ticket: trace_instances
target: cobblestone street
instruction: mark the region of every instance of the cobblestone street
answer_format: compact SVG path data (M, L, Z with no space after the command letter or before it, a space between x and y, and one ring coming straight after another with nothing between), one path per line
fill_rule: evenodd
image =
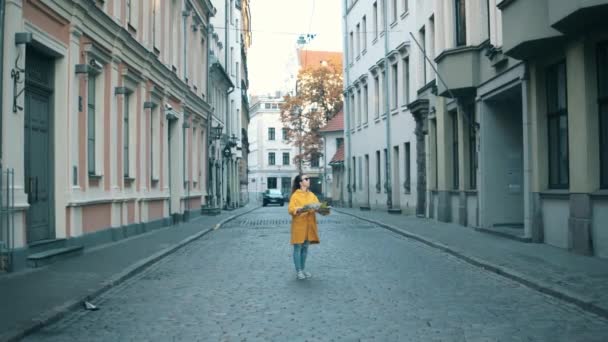
M475 267L445 253L350 216L335 213L318 221L321 244L310 246L306 269L314 275L308 280L296 280L289 241L289 220L286 207L266 207L242 216L165 258L137 276L105 293L94 302L101 310L74 312L62 320L28 337L27 341L345 341L373 340L382 341L605 341L608 335L608 321L502 277Z

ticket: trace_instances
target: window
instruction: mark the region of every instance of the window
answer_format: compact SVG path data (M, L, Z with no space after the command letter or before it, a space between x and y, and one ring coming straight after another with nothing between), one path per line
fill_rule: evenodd
M319 167L320 161L320 156L318 154L314 154L311 158L311 167Z
M88 80L87 103L87 141L88 163L88 175L96 175L96 141L96 112L95 114L96 106L96 77L90 74Z
M358 157L359 162L358 163L358 168L359 178L358 176L359 184L359 189L362 190L363 190L363 174L362 170L363 166L362 157Z
M566 189L569 185L569 166L568 143L568 131L566 79L566 65L564 61L547 68L546 84L547 92L547 113L549 144L549 187L555 189Z
M388 192L388 183L390 174L389 173L389 165L388 154L388 150L386 149L384 149L384 162L386 175L384 183L384 191L387 192Z
M362 50L365 51L367 47L367 27L366 16L363 16L362 21Z
M265 107L263 108L267 109L271 109L271 104L269 103L265 103Z
M397 18L397 11L398 13L397 7L398 1L396 0L392 0L392 13L391 11L392 17L392 23L396 22Z
M466 11L465 0L455 0L455 12L456 34L456 46L462 46L466 45Z
M284 152L282 156L283 161L283 165L290 165L290 153L288 152Z
M450 112L452 128L452 158L453 180L453 189L458 191L459 187L459 166L458 143L458 116L457 111Z
M380 109L379 97L380 87L379 78L378 76L374 76L374 117L377 118L379 117Z
M373 25L374 35L374 39L377 39L379 30L378 25L378 9L377 2L374 2L373 5Z
M385 105L384 98L385 96L389 96L389 94L385 94L385 93L384 89L379 91L380 95L379 102ZM388 82L388 80L386 78L386 73L384 69L383 69L381 73L381 78L384 85L384 82ZM383 111L387 110L384 106L381 111L383 115L385 115L387 114Z
M284 195L292 193L291 192L291 178L289 177L282 177L281 180L281 188L282 192Z
M407 58L403 58L402 62L403 72L403 92L404 92L403 96L405 100L405 104L409 104L410 100L409 93L410 95L410 79L409 66L410 68L409 61L409 57L405 57Z
M387 21L386 14L386 0L381 0L381 21L382 29L381 27L382 32L384 32L386 27L386 19Z
M409 10L409 3L408 5L409 0L403 0L403 13L407 13Z
M157 25L158 19L157 17L159 12L156 7L157 7L157 1L153 1L152 4L152 42L155 48L156 47L160 46L160 35L157 34Z
M419 32L420 42L421 46L423 47L424 51L421 52L421 60L423 61L422 66L422 79L423 83L421 87L427 84L427 74L426 72L427 64L425 56L426 50L426 32L425 27L422 27Z
M126 8L127 14L126 12L127 23L130 24L132 23L132 0L126 0Z
M234 75L234 49L232 46L230 49L230 67L231 75L235 76Z
M240 75L240 69L239 62L236 62L236 68L235 66L236 72L235 82L236 84L236 88L240 88L240 82L241 84Z
M350 58L349 59L350 63L353 63L354 57L353 59L355 47L354 44L354 35L352 31L350 33L350 47L351 47L349 55Z
M603 42L598 48L597 64L598 68L598 103L599 107L600 145L600 182L601 188L608 188L608 42Z
M234 21L236 22L235 26L235 42L238 43L239 41L240 30L239 27L239 21L238 19Z
M477 181L477 163L478 157L476 147L476 140L475 123L476 121L475 108L474 104L471 105L466 108L471 121L468 126L469 144L469 168L470 176L469 174L470 189L472 190L476 189Z
M356 48L357 56L361 55L360 54L361 48L361 39L360 34L361 36L360 28L360 24L357 24L356 27Z
M410 193L411 191L411 164L410 143L408 142L404 144L404 151L405 155L404 166L405 174L404 189L406 193Z
M357 174L356 170L357 168L357 164L356 157L352 157L352 171L353 176L352 180L353 188L353 192L356 192L357 186L357 179L356 174Z
M277 178L275 177L268 177L267 180L267 189L276 189L277 187Z
M392 105L392 109L396 109L398 105L398 67L397 63L395 63L391 65L392 73L392 97L391 101Z
M123 125L123 163L124 177L129 177L129 151L130 135L129 118L130 114L129 111L129 107L130 97L128 93L124 97Z
M268 157L268 164L272 166L276 165L275 152L269 152Z
M351 99L350 104L351 102L351 111L352 113L351 118L352 116L351 125L351 129L354 129L355 127L355 123L357 107L355 101L355 97L354 93L352 94L351 95Z
M362 122L362 116L361 97L361 91L358 87L357 90L357 99L356 103L357 111L356 109L357 117L357 125L360 126Z
M369 110L368 103L368 87L366 83L363 87L363 96L362 100L363 104L361 109L363 118L363 123L366 124L368 123L368 108Z
M342 146L344 142L344 138L336 138L336 148L338 149Z
M275 139L275 128L273 127L269 127L268 130L268 140L274 141Z
M282 128L282 139L283 141L287 141L288 139L288 129L286 128Z
M377 182L376 183L376 187L377 193L380 193L381 191L381 159L380 152L378 149L376 152L376 178Z

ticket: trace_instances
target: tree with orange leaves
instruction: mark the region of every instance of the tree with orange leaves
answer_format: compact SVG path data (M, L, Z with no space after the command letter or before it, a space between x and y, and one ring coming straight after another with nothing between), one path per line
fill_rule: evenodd
M339 112L343 105L343 81L341 64L325 63L320 66L307 68L300 71L297 78L295 95L286 95L283 103L280 107L282 123L287 130L287 140L299 148L298 154L294 157L294 162L301 167L301 163L308 162L322 155L322 138L319 131L332 118Z

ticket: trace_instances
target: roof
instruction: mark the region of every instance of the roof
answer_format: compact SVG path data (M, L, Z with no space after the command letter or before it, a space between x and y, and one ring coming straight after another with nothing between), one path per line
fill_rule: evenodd
M342 52L321 51L299 50L298 53L298 63L301 68L315 67L320 66L323 61L330 61L336 65L341 65L343 56Z
M330 132L343 131L344 129L344 115L343 110L340 110L333 118L328 121L326 125L319 130L319 132L323 133L324 132Z
M342 144L338 149L332 158L332 159L329 164L332 165L340 164L344 163L344 144Z

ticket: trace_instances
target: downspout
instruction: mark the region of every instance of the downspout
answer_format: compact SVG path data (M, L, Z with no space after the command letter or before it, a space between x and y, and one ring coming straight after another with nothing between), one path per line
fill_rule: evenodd
M185 83L188 77L187 58L187 20L189 12L185 6L187 5L184 2L184 7L182 12L183 24L183 78ZM185 121L185 109L182 116L184 120L184 124L183 135L184 133L183 156L184 160L186 160L186 143L188 139L187 135L187 128L189 127ZM190 180L188 176L188 181L186 203L186 211L184 214L184 220L188 219L190 208ZM185 177L191 169L190 165L186 165L184 162L184 166L188 168L183 173L185 179ZM186 96L184 93L184 103L185 105Z
M0 0L0 80L4 79L3 78L3 62L4 40L4 33L5 11L5 0ZM0 119L0 169L2 166L2 160L3 156L2 141L3 137L2 132L3 128L2 121L4 121ZM0 109L3 108L3 92L0 92Z
M345 97L344 101L345 113L344 120L346 133L347 147L347 157L344 163L347 174L348 207L352 208L351 176L350 162L351 158L351 145L350 116L349 103L347 96L347 88L350 83L349 71L348 64L349 48L347 39L347 35L344 35L344 41L345 61L344 65L345 71L346 81L343 85L343 93ZM347 22L348 0L344 0L343 12L344 24L344 32L347 32L348 27Z
M392 152L391 147L390 126L391 116L389 102L389 84L388 79L389 75L388 60L388 46L389 42L388 19L388 11L387 9L388 5L385 0L383 8L384 23L383 27L385 32L385 44L384 62L385 76L383 80L384 86L384 97L386 117L386 147L387 151L385 161L386 171L385 169L387 200L387 209L392 209L392 200L391 177L391 156Z
M532 218L533 214L533 209L532 190L531 183L532 179L531 158L531 149L530 134L531 130L530 115L528 108L528 91L529 75L528 64L524 61L524 74L521 80L522 96L522 108L523 130L523 157L524 167L523 180L524 184L523 188L524 200L524 236L528 238L532 238L535 242L539 240L538 237L533 237L533 222Z
M210 155L211 139L210 135L211 131L211 127L213 122L213 113L215 109L211 107L211 112L207 114L207 122L206 133L207 131L206 139L207 137L206 146L206 164L208 172L206 176L206 182L207 186L206 193L206 204L208 208L211 201L211 177L212 169L210 161ZM206 53L206 90L206 101L209 105L210 103L211 94L210 89L210 75L211 71L210 66L210 51L212 30L208 22L209 27L207 28Z

